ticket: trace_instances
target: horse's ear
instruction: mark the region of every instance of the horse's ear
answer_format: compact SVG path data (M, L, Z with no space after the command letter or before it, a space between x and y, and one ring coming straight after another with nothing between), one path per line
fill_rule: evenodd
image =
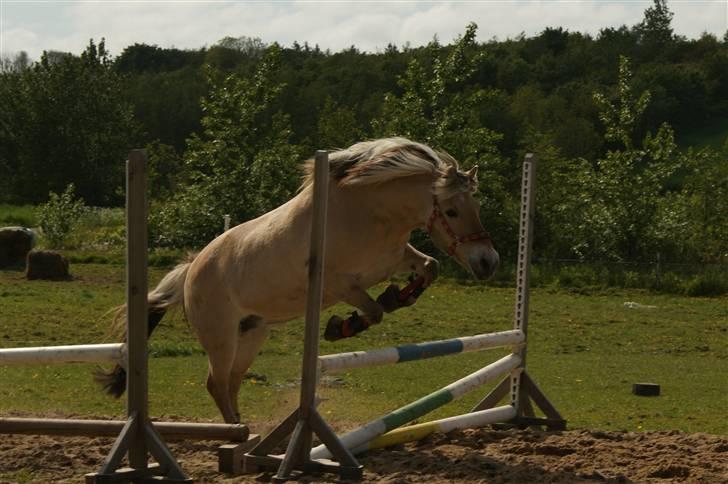
M473 181L476 181L476 178L478 169L478 165L474 165L471 169L466 172L467 176Z

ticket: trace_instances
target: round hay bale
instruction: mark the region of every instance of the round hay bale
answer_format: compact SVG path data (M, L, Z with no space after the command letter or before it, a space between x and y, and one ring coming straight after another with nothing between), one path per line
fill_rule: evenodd
M49 280L66 280L70 279L68 260L62 255L56 251L44 250L33 250L28 253L27 260L26 278L30 280L36 279Z
M23 227L4 227L0 229L0 269L13 267L22 268L25 264L27 255L33 248L35 241L35 234L31 229Z

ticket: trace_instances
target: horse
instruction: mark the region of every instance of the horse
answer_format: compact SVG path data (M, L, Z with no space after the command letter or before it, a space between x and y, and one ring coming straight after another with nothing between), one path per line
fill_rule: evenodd
M500 259L479 217L479 202L472 196L477 187L477 165L467 172L459 170L457 161L445 152L400 137L359 142L346 149L330 153L328 203L322 307L328 307L342 301L360 310L346 320L332 315L325 336L332 340L352 335L382 320L383 314L414 303L414 296L398 299L399 287L391 284L376 301L366 290L398 273L417 273L424 289L437 278L439 262L408 244L413 230L425 227L434 243L478 279L487 278L495 271ZM226 423L240 423L237 395L244 377L274 325L299 317L305 312L310 231L312 223L313 159L305 162L303 184L293 199L259 217L241 224L218 236L197 254L168 273L148 295L148 330L149 336L169 308L180 304L209 360L206 386ZM96 376L107 392L119 398L125 389L126 373L121 365Z

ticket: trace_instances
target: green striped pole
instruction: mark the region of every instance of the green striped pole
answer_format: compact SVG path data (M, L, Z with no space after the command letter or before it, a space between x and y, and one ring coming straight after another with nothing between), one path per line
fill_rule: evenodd
M461 397L469 391L482 385L494 379L500 375L513 370L521 364L521 358L517 355L512 353L469 375L412 403L404 406L384 416L346 434L340 438L342 445L351 450L356 449L375 438L426 414L433 410ZM331 458L332 454L323 444L311 450L311 459Z

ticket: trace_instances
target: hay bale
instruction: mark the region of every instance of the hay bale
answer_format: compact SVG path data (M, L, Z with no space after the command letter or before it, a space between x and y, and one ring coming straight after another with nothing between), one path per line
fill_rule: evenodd
M56 251L44 250L33 250L28 253L27 259L26 278L30 280L36 279L51 280L66 280L70 279L68 260L62 255Z
M17 267L21 268L25 265L27 254L32 250L35 240L35 233L30 229L22 227L4 227L0 229L0 269Z

